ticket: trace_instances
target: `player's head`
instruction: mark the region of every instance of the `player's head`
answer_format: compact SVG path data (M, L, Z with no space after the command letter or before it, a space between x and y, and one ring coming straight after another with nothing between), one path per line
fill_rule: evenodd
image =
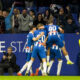
M8 47L7 52L9 54L13 53L12 52L12 47Z
M45 26L44 25L40 23L40 24L37 25L37 29L40 29L41 26Z
M48 22L48 24L53 24L53 19L49 19Z
M36 27L34 25L30 27L30 31L33 31L31 30L35 31L36 29Z

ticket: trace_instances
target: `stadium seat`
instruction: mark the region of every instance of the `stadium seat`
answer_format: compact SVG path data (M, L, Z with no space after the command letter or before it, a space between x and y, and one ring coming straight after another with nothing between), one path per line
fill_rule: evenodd
M72 13L73 18L77 25L79 25L78 20L78 15L76 13Z
M48 9L50 8L46 7L39 7L38 13L43 13Z

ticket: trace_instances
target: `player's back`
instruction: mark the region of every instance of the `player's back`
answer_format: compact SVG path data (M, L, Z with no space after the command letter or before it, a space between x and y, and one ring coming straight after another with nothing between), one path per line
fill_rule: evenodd
M49 34L52 35L50 34L56 35L58 32L59 26L55 25L46 25L45 28L47 30L48 34Z
M30 31L27 36L27 46L30 47L31 47L32 43L33 45L33 39L32 41L33 35L32 31L31 33Z
M38 37L41 33L42 32L44 32L44 35L38 40L33 43L36 44L44 43L45 40L47 35L45 30L36 30L34 33L34 37Z

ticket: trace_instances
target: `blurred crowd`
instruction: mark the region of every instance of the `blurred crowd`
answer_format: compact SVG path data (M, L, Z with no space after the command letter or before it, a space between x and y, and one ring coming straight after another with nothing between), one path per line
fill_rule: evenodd
M73 5L73 6L69 4L65 5L65 6L57 4L51 4L47 7L45 7L47 9L44 9L44 7L41 7L39 6L34 9L33 2L31 1L26 1L25 6L26 4L25 8L23 7L19 7L19 8L17 7L20 2L15 2L13 3L11 8L7 9L2 9L2 8L1 6L0 8L0 33L28 33L30 29L30 27L34 26L32 25L36 26L40 23L45 24L43 25L47 25L48 24L48 20L52 19L54 24L57 25L61 26L64 30L65 33L79 33L80 31L80 11L78 9L79 6L77 6ZM1 0L0 1L0 3L1 3ZM0 4L0 6L2 5Z

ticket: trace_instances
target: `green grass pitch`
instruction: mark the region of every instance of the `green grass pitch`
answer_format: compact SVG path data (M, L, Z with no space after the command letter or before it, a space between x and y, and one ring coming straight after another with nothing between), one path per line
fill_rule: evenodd
M35 77L28 76L30 77L26 76L0 76L0 80L80 80L80 76L33 76Z

